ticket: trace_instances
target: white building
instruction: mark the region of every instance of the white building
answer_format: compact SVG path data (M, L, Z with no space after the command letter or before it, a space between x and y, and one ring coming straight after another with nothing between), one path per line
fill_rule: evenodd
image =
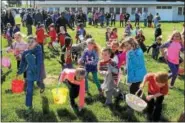
M184 15L185 11L184 6L184 2L180 1L163 2L158 0L108 0L95 1L89 0L75 0L47 1L41 0L36 2L37 7L41 9L52 10L58 10L61 12L65 10L70 10L75 11L79 9L81 9L85 12L96 10L101 10L105 12L116 12L117 16L117 19L119 19L119 14L122 12L126 12L130 13L131 17L129 18L132 20L134 20L135 16L135 11L138 10L141 12L147 11L148 13L152 13L154 16L157 12L161 16L161 20L164 21L184 21Z

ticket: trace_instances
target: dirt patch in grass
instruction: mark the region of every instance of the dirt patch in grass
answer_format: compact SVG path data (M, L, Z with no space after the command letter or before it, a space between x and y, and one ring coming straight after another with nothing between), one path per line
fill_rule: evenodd
M44 83L47 85L56 84L58 81L58 76L54 75L46 75L48 76L44 79Z

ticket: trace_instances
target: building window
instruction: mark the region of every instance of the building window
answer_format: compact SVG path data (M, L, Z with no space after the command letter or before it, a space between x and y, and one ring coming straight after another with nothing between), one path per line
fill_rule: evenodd
M183 7L183 15L185 15L185 7Z
M74 12L76 11L76 8L71 8L71 11Z
M122 13L126 13L127 9L126 8L122 8Z
M155 8L160 9L161 9L161 6L158 6Z
M92 12L92 8L87 8L87 12Z
M171 9L172 9L172 6L169 6L166 8Z
M142 8L138 8L138 12L141 13L142 13Z
M65 7L65 11L69 11L69 7Z
M120 8L116 8L116 14L120 14Z
M182 15L182 7L178 7L178 15Z
M114 8L112 6L109 10L110 13L114 13Z
M167 9L167 6L162 6L162 9Z
M135 14L136 10L136 8L132 8L131 13L133 16Z
M148 12L148 8L144 8L144 12Z
M98 7L94 7L93 9L93 13L94 12L98 11Z
M104 14L104 8L100 8L100 12L103 12Z

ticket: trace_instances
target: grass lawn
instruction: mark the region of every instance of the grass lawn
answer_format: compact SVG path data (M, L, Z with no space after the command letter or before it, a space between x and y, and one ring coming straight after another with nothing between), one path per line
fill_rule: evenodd
M25 108L26 110L25 101L25 93L17 94L5 93L5 89L6 90L11 88L11 82L14 78L16 74L16 61L13 55L3 52L3 56L10 56L12 63L12 71L8 72L9 70L3 67L3 73L7 73L6 80L1 82L1 94L2 98L1 109L1 119L3 122L8 121L28 121L32 122L37 121L37 122L46 121L82 121L147 121L144 113L140 113L130 110L125 102L121 102L120 107L116 109L111 109L103 107L103 101L98 99L98 92L95 86L92 82L92 77L89 78L90 93L92 94L92 100L88 101L84 109L81 114L77 116L74 112L70 107L69 102L63 105L58 105L53 103L53 99L51 91L52 89L56 88L57 82L57 77L61 71L61 67L57 60L61 56L53 56L45 45L45 53L46 55L45 62L47 77L45 81L46 87L44 94L40 95L38 88L35 83L34 91L33 100L34 111L32 116L28 117L25 116ZM170 90L168 95L166 96L163 104L162 121L177 121L178 117L184 110L184 80L182 77L178 77L175 84L176 88ZM151 57L151 55L145 54L145 60L148 72L167 71L169 70L167 65L154 61ZM105 28L95 28L90 26L86 26L86 31L92 35L93 37L101 47L105 47ZM182 30L182 23L162 23L163 37L163 42L166 41L171 34L174 26L180 31ZM146 38L146 44L149 45L154 41L154 28L143 28L143 31ZM124 29L119 27L119 23L116 23L116 28L117 26L120 39ZM5 48L7 44L6 40L2 38L2 48ZM21 31L26 35L27 32L25 27L21 27ZM75 32L68 29L70 34L74 38L75 36ZM125 89L123 90L128 90L127 86L122 83ZM20 18L16 18L17 23L20 23ZM103 81L103 77L99 76L100 80ZM35 27L32 31L35 32ZM143 23L140 24L143 25Z

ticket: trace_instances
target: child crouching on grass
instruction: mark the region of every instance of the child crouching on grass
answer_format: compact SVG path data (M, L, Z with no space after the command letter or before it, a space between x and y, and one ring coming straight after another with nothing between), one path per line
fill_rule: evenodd
M155 122L160 120L160 118L162 110L162 105L164 98L164 96L168 94L168 73L159 72L157 73L149 73L144 77L144 81L143 82L140 86L140 87L142 90L147 82L148 82L148 96L146 98L148 105L148 110L147 108L148 113L148 117L149 121L155 121Z
M112 50L109 48L105 48L104 50L103 48L102 55L102 61L100 61L99 66L99 73L104 76L104 81L102 85L101 86L103 91L105 91L106 95L106 99L105 106L111 106L112 104L112 96L116 97L115 103L117 104L115 105L118 105L120 101L120 100L124 98L120 91L117 88L116 81L117 83L118 79L119 70L116 63L113 61L111 59Z
M85 73L86 73L85 69L82 68L70 69L67 68L63 70L60 76L60 82L64 82L68 86L69 90L70 103L73 109L79 109L79 111L84 107L85 101ZM79 98L79 108L75 102L75 100L78 96Z

